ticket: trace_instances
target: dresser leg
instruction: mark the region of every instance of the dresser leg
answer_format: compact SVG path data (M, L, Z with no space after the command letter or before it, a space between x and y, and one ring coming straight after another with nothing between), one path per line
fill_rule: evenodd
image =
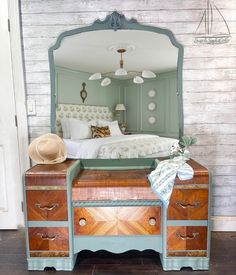
M194 270L209 270L209 258L205 257L172 257L164 258L161 253L160 256L160 257L162 264L163 270L167 271L174 270L179 270L183 267L191 267L193 271Z
M52 267L56 269L57 271L61 270L66 271L72 271L76 262L77 254L74 254L73 258L68 257L62 258L63 257L53 258L46 258L32 257L27 259L28 265L28 270L42 270L42 271L47 267Z

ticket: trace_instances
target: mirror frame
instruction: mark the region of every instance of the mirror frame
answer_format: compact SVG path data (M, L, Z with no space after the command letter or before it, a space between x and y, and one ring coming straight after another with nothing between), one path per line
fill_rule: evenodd
M176 91L178 99L179 128L179 137L183 136L183 127L184 123L183 114L182 86L183 55L183 46L179 43L178 43L173 34L170 30L152 26L143 25L137 22L137 20L132 18L131 20L126 19L124 15L115 11L110 14L102 21L99 19L95 21L92 25L84 27L78 28L61 33L58 37L55 44L48 49L49 61L50 72L51 94L51 132L55 134L56 110L56 88L54 56L54 51L60 47L62 40L66 37L71 36L85 32L104 30L115 30L113 31L122 30L140 30L152 32L167 35L174 46L178 48L177 73L177 91Z

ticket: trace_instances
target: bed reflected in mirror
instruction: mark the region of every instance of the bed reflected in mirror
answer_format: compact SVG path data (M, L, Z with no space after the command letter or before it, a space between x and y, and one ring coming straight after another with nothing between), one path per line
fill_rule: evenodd
M112 29L107 29L88 31L67 35L61 39L61 43L53 51L53 59L49 67L55 71L51 74L54 78L52 105L55 114L52 115L53 131L63 138L66 144L69 158L90 159L150 158L168 156L170 152L171 145L177 142L180 134L181 112L180 101L178 97L179 87L178 83L180 74L178 65L179 59L179 48L173 45L168 34L139 29L120 29L116 31ZM83 87L86 83L86 99L82 97L80 93Z

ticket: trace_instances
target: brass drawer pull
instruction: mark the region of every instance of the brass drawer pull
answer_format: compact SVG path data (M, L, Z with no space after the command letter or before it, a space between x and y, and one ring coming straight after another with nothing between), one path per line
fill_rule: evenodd
M38 233L37 232L37 236L40 236L41 239L44 240L54 241L57 237L58 239L58 235L54 235L50 236L46 234Z
M197 232L191 234L193 235L188 235L184 236L180 234L182 233L179 232L176 232L176 235L177 237L182 239L183 240L194 240L198 235L199 237L199 233Z
M200 204L200 202L198 201L194 202L191 204L186 203L179 201L178 202L177 200L176 205L179 206L184 209L189 208L195 208L199 206Z
M85 226L87 223L86 219L85 218L81 218L79 221L79 225L81 226Z
M35 207L43 211L51 211L56 208L59 207L59 203L54 203L50 206L45 205L47 206L41 206L41 204L39 203L35 203Z
M152 217L148 219L150 220L148 221L149 225L154 226L156 225L156 218Z

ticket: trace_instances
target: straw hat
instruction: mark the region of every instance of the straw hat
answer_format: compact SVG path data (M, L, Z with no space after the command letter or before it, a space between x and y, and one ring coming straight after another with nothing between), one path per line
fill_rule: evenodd
M60 137L55 134L53 134L49 133L41 136L33 140L28 149L28 153L30 157L35 163L40 164L52 164L59 163L63 162L66 158L66 149L65 145L63 141Z

